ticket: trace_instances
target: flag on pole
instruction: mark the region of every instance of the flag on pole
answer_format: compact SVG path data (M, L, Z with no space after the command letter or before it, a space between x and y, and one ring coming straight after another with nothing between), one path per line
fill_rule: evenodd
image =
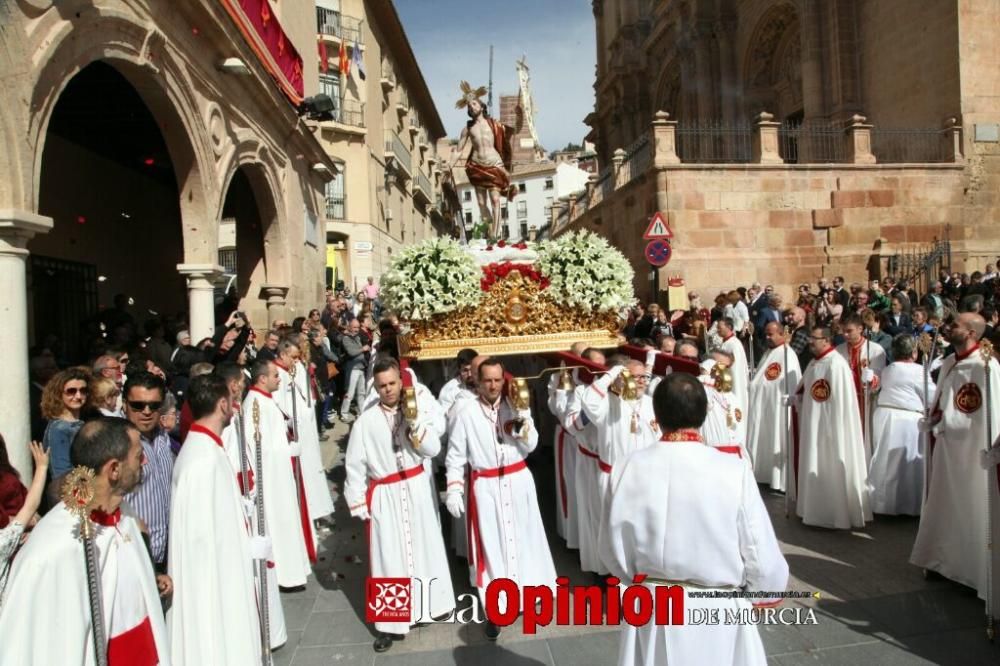
M341 40L339 51L339 67L341 74L345 77L349 76L350 70L350 60L348 59L345 41Z
M353 65L356 70L360 80L364 81L366 78L363 62L363 57L358 43L354 42L352 45L352 59Z
M320 60L320 68L323 73L327 73L329 68L327 47L323 38L318 38L318 48Z

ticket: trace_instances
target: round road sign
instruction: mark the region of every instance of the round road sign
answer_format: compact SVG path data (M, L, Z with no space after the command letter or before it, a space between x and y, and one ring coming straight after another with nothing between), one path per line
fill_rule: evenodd
M661 267L666 265L670 260L672 256L672 249L668 240L662 239L657 239L649 242L646 247L645 252L645 256L647 260L652 266Z

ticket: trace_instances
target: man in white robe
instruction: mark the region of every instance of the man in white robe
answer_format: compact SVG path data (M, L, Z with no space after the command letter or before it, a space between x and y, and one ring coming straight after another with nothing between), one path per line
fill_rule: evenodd
M797 513L807 525L839 529L860 528L872 519L867 483L867 468L857 400L849 364L832 346L830 329L816 327L810 334L810 343L814 357L807 368L796 392L795 400L801 404L799 424L799 448L796 452Z
M563 425L572 392L562 385L562 372L552 374L548 384L548 406L556 421L556 429L553 450L555 474L556 524L557 532L566 542L568 548L579 549L579 538L577 520L575 488L575 470L578 456L576 441Z
M701 430L706 444L749 461L749 457L745 452L746 432L746 419L744 410L740 408L738 399L733 390L732 356L727 350L715 349L710 352L710 358L701 363L702 373L698 378L705 390L708 401L708 412Z
M456 375L441 388L437 399L444 413L448 413L463 388L474 388L474 382L472 372L472 362L478 355L473 349L463 349L458 354L456 358L457 370Z
M89 519L95 523L94 543L98 565L109 665L148 666L171 664L169 644L149 551L145 547L136 517L122 500L139 482L141 465L145 462L139 431L122 418L103 417L87 422L76 435L70 452L73 463L95 472L93 506ZM0 662L20 666L47 666L61 664L91 666L95 664L90 600L82 541L78 538L79 519L61 501L39 521L13 563L0 614ZM162 576L162 590L169 591L169 578Z
M962 313L947 335L956 352L942 363L930 424L922 426L931 428L930 481L916 540L910 560L913 564L975 589L981 599L987 599L987 566L992 570L992 615L1000 617L1000 550L994 541L992 561L988 559L988 500L993 502L992 531L995 539L1000 533L1000 504L996 438L1000 427L1000 367L994 357L989 360L989 392L986 387L986 366L979 342L987 324L979 314ZM983 460L987 442L994 442L990 457ZM991 418L992 432L987 433L987 418Z
M719 616L752 606L749 599L688 595L687 590L710 591L784 592L788 577L788 570L749 465L735 456L723 454L703 444L699 429L707 412L707 396L695 378L685 373L672 373L661 382L654 397L657 417L663 432L659 443L634 452L616 463L604 507L606 527L601 538L601 555L615 576L628 583L638 574L646 575L646 586L679 585L685 588L684 609L713 609ZM622 622L618 663L622 666L660 666L664 664L700 664L765 665L767 661L756 625L719 623L679 626L648 624L638 627ZM763 598L752 604L756 606L777 606L781 598Z
M480 599L485 607L485 592L490 581L500 578L512 579L520 588L531 585L555 585L556 573L539 509L535 484L524 459L537 447L538 437L530 410L515 410L503 396L504 368L499 360L490 358L479 363L477 380L479 397L476 401L463 400L454 419L446 461L448 485L446 505L452 516L458 517L465 511L468 518L469 557ZM494 641L500 634L500 628L487 621L485 628L486 638ZM466 482L466 466L470 468L468 488Z
M921 450L921 434L919 424L935 388L934 382L928 376L925 396L923 366L915 362L918 351L915 338L908 333L901 333L893 339L892 349L894 361L883 371L880 381L881 385L872 419L873 452L869 468L869 488L874 514L919 516L923 499L924 459Z
M749 402L749 372L747 359L742 342L735 334L733 320L729 318L724 318L718 321L718 331L721 341L721 348L734 357L731 369L733 377L733 391L737 402L736 407L740 409L743 414L747 413Z
M750 387L750 404L747 416L747 449L753 465L755 477L758 483L768 484L773 490L784 491L786 482L786 464L792 464L785 456L790 454L790 443L792 436L792 416L786 400L798 386L801 376L797 354L789 346L781 326L776 322L769 322L765 327L765 337L769 350L758 366Z
M224 450L220 434L233 415L227 387L218 376L204 375L192 380L187 392L187 399L195 419L174 466L172 485L168 571L174 582L173 604L166 615L173 663L182 666L245 666L261 662L262 644L254 560L267 560L270 556L270 545L266 537L254 536L238 484L239 469L235 468Z
M300 360L300 348L296 338L285 338L279 343L277 364L279 369L280 386L274 397L282 411L293 419L293 438L301 447L299 462L305 496L310 518L313 523L333 513L334 507L322 462L319 446L318 432L315 421L315 412L310 395L311 391L306 371ZM314 541L317 536L314 529Z
M303 524L292 460L297 444L288 440L285 416L272 397L280 382L277 365L267 360L255 363L251 370L252 385L242 405L240 418L244 428L244 440L252 453L249 459L256 468L256 435L260 433L261 463L263 478L263 505L273 547L274 568L279 586L286 588L304 587L311 572L307 541L309 526ZM258 416L254 418L255 409Z
M871 414L875 400L875 393L878 389L880 376L887 364L885 352L881 345L873 342L865 337L865 327L862 319L857 316L848 316L841 319L841 325L846 341L837 347L838 352L849 364L857 402L860 421L865 444L866 466L871 459L871 439L868 432Z
M226 361L215 366L212 372L227 384L234 416L221 433L223 447L232 466L237 472L237 483L242 496L253 534L259 534L255 503L258 484L256 473L254 452L251 448L253 430L249 430L249 437L240 432L244 424L241 412L241 404L246 383L246 376L241 365ZM287 629L280 600L279 580L276 574L277 566L268 566L265 571L268 588L269 631L271 649L279 647L287 641ZM273 518L269 518L266 523L268 527L265 536L270 536ZM259 576L261 572L255 568L255 575Z
M465 401L476 401L478 397L477 379L479 365L489 357L482 355L476 355L469 364L469 375L465 383L455 391L448 407L443 404L446 421L446 437L449 442L456 415ZM468 546L467 523L466 518L451 516L451 545L458 557L468 559ZM475 576L470 567L470 585L475 585Z
M411 426L404 420L400 401L402 386L399 368L394 360L388 359L374 363L373 379L381 401L365 409L354 423L346 453L346 479L344 495L352 515L368 523L370 575L374 578L410 578L411 606L409 621L376 621L375 652L383 652L389 648L393 637L406 635L412 625L446 614L455 609L455 599L436 507L438 501L427 482L425 461L437 454L445 427L444 416L432 395L417 396L417 419Z

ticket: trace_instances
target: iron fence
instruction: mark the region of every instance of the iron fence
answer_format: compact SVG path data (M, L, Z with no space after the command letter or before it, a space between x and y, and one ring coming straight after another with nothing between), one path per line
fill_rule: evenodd
M317 33L331 35L354 43L359 45L363 44L363 32L361 28L361 19L352 17L333 10L317 7L316 11L317 21Z
M878 163L940 163L953 161L948 146L947 134L940 130L913 128L906 129L884 128L875 127L872 131L872 150Z
M786 122L779 127L778 134L780 155L786 164L809 163L845 163L851 160L848 143L849 138L845 128L832 125L823 125L812 123Z
M400 165L408 174L411 173L411 154L396 132L389 130L385 130L385 153L393 157L398 161Z
M676 131L677 154L682 163L749 163L752 159L753 137L756 130L751 123L703 120L678 123Z
M944 240L936 240L931 244L899 251L889 257L887 264L888 273L898 279L907 279L919 294L927 293L932 282L938 279L940 273L944 268L950 273L952 268L950 236L950 229L946 227Z

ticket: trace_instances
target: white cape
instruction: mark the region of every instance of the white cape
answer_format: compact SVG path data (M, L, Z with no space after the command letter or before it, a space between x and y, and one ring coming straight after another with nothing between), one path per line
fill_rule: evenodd
M784 344L769 351L761 360L750 386L750 404L748 415L747 449L752 460L756 481L768 484L773 490L785 491L785 478L786 452L790 452L789 444L792 426L790 408L785 408L783 400L787 392L792 394L801 380L801 371L796 353ZM785 363L786 356L788 361L788 370L786 376Z

